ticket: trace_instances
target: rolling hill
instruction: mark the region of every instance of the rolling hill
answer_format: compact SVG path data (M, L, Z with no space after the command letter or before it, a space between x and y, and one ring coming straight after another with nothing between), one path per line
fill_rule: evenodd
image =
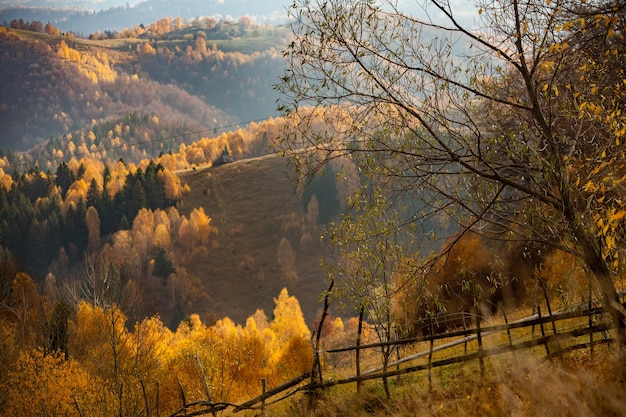
M215 244L207 259L187 266L192 274L199 277L211 300L209 308L218 317L227 316L240 324L258 308L262 308L267 314L273 310L273 300L284 286L299 300L307 322L311 323L318 313L320 294L328 286L319 263L322 252L318 226L304 221L307 215L303 202L295 191L293 182L289 179L286 161L274 155L268 155L201 170L190 170L180 174L183 181L190 186L191 192L185 195L181 214L188 215L195 207L203 207L219 231Z
M217 24L213 29L190 25L175 30L176 23L166 18L158 24L163 33L145 32L141 38L136 33L127 38L87 40L53 33L44 33L12 28L0 28L0 123L5 133L0 140L0 149L15 151L35 150L30 162L54 159L61 150L66 157L68 142L88 133L96 125L122 121L130 113L159 117L161 129L133 138L121 139L128 145L133 144L146 151L140 158L154 158L161 151L175 148L181 143L188 143L201 137L187 133L199 131L224 131L224 127L277 115L275 107L276 94L271 87L276 81L284 66L284 60L277 50L284 42L285 31L270 27L244 32L239 25L232 23ZM177 137L166 149L152 149L141 144L169 137ZM104 137L96 137L96 146L111 147L105 131ZM137 155L118 155L137 163Z
M322 252L319 227L337 214L339 205L334 181L318 181L316 190L306 190L300 195L287 175L286 162L275 156L265 156L280 127L269 119L258 125L250 122L245 130L219 134L255 117L274 115L275 94L270 87L285 64L277 50L285 41L285 28L257 26L245 31L240 24L218 22L215 27L185 25L176 29L176 23L164 18L159 24L168 30L147 29L143 36L109 39L82 39L71 36L0 27L0 121L6 133L0 140L0 158L4 172L26 171L36 164L47 172L45 181L53 181L58 164L87 157L112 169L120 163L138 164L165 154L171 170L193 167L178 173L187 189L176 209L189 220L192 210L202 207L217 231L200 257L181 255L174 260L185 294L177 306L169 286L153 285L146 264L140 274L123 272L124 279L136 280L144 291L152 288L141 314L160 314L174 328L186 315L196 312L208 321L226 316L241 324L260 307L269 314L282 287L299 299L306 320L311 324L319 310L318 300L327 283L319 262ZM214 146L210 137L218 138L215 143L227 144L238 162L210 168ZM55 271L60 280L75 275L77 281L85 273L77 263L69 269ZM115 239L109 231L102 235L103 246ZM42 265L34 279L42 281L41 271L52 266ZM50 253L49 259L58 259L58 247ZM46 198L46 189L39 197Z

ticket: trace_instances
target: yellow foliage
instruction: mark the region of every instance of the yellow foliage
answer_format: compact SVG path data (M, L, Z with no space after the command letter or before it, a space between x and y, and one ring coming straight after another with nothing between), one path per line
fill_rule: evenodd
M163 184L164 194L165 198L173 200L180 198L181 192L181 182L179 177L171 170L167 168L165 168L156 174L158 178ZM174 159L174 169L176 168Z
M41 415L44 407L47 415L73 415L77 414L74 397L79 404L83 412L87 415L102 414L97 405L106 400L107 394L97 379L92 377L73 359L66 359L61 355L46 355L41 348L33 350L25 350L21 352L13 370L9 373L7 382L8 391L3 412L5 416L26 417Z
M310 341L301 337L292 337L280 351L277 360L276 360L274 372L282 379L289 379L300 375L304 372L310 370L313 362L313 351Z
M13 183L12 177L10 175L6 174L2 168L0 168L0 186L4 187L6 190L10 190L11 187Z
M77 414L74 397L85 415L112 415L122 409L126 416L144 408L141 385L143 380L149 398L155 398L157 380L159 385L160 408L165 415L180 407L178 380L183 384L188 400L206 398L203 373L206 378L214 401L240 401L259 391L259 378L266 378L272 387L311 368L313 354L309 341L310 333L304 322L297 300L283 289L276 300L275 321L268 324L265 314L260 310L248 319L244 328L226 317L208 328L197 314L191 314L173 333L156 317L147 318L135 324L131 331L126 325L126 316L116 305L102 307L83 302L79 303L75 318L70 323L70 360L60 355L46 355L42 349L25 349L11 361L8 377L0 381L0 388L7 393L9 408L2 410L13 416L28 416L40 414L44 405L48 415ZM17 294L36 293L31 280L21 280ZM2 334L8 340L13 340L11 327L1 326ZM333 322L333 328L342 329L344 324L338 319Z
M75 320L70 327L70 351L75 358L80 361L91 374L100 376L108 380L115 381L121 380L126 367L133 365L130 360L132 353L132 348L130 344L130 336L125 326L126 322L126 317L120 309L115 305L105 308L93 306L85 302L80 302Z
M210 226L211 219L204 213L204 208L200 207L193 210L190 214L189 223L193 231L194 237L196 242L201 246L206 246L208 242L209 235L216 232L216 229Z
M295 297L289 295L287 289L283 288L278 297L274 299L275 305L273 322L270 324L270 328L276 333L279 343L281 346L287 343L291 338L301 338L308 340L311 336L310 331L305 323L299 303Z

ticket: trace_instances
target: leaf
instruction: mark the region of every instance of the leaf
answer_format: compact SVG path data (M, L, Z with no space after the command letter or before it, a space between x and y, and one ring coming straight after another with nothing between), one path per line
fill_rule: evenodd
M598 173L610 163L606 161L604 161L590 172L589 176L592 176L597 174ZM605 152L603 156L604 158L605 154Z
M622 210L610 216L609 221L613 222L618 221L626 217L626 210Z

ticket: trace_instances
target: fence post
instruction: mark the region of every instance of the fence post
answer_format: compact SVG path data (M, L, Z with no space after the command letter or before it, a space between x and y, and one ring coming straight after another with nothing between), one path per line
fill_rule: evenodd
M360 361L360 350L362 331L363 323L364 307L362 304L361 306L359 314L357 335L356 346L356 351L355 355L356 359L356 376L357 378L361 376ZM356 385L357 393L361 393L362 387L362 380L357 379Z
M482 355L483 349L482 336L481 334L480 311L477 305L476 310L476 324L477 332L478 350L480 355L479 358L480 369L481 373L481 377L484 377L485 370L484 367L484 359Z
M511 331L510 327L509 326L508 315L507 317L505 306L504 308L504 304L502 308L505 324L507 327L507 334L509 342L509 346L513 346ZM518 364L518 359L516 351L512 351L512 357L513 361L517 366Z
M321 335L326 317L330 314L328 312L330 301L330 296L335 283L334 279L332 279L326 292L324 298L324 307L319 321L317 330L312 337L312 341L314 357L311 373L311 384L315 384L317 379L320 383L323 381L322 368L322 363L320 357L320 353Z
M396 366L396 370L399 371L400 369L400 362L401 356L400 345L396 345L398 346L395 346L396 354L396 362L397 362ZM396 379L396 381L398 384L401 380L401 376L399 374ZM397 341L399 339L397 333L395 339Z
M509 323L508 319L504 305L503 304L502 308L505 324L507 327L507 334L510 347L512 344L512 338L510 328L508 327Z
M434 339L431 338L430 343L430 349L428 359L428 376L429 388L429 392L432 392L432 360L434 345Z
M589 283L589 297L588 308L589 310L588 323L590 330L589 336L590 344L590 353L592 360L594 356L594 334L592 330L591 332L592 325L593 327L592 308L592 290L590 281L588 281Z
M542 337L545 337L545 333L544 324L542 318L540 306L537 306L538 315L540 322L540 328ZM547 341L544 344L547 356L548 355L550 354L550 350Z
M552 316L552 312L549 298L547 292L546 284L544 279L540 279L540 281L543 291L546 304L548 310L548 314L551 319ZM552 321L552 326L554 335L555 334L557 334L556 323L555 321Z
M466 319L466 313L464 310L462 314L463 320L463 327L464 331L467 330ZM464 346L464 354L467 355L467 336L465 337Z
M262 391L262 395L265 395L266 393L266 378L261 378ZM263 398L261 404L261 416L264 416L265 414L265 398Z

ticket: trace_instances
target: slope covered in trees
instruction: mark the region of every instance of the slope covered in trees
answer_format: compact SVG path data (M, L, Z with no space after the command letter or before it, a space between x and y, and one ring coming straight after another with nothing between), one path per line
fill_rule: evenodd
M74 304L58 300L53 290L41 295L28 275L19 272L0 297L3 307L0 312L0 413L17 417L37 415L43 411L47 415L70 415L77 411L95 416L140 414L148 408L168 416L180 407L180 385L191 402L209 397L218 402L236 402L249 398L251 392L257 392L260 378L265 378L272 387L309 369L312 361L312 352L308 341L310 332L303 318L297 299L282 289L274 300L272 320L260 309L249 316L244 325L238 325L228 318L224 318L209 326L193 313L173 330L168 329L157 316L146 317L136 322L129 321L126 311L116 304L84 300Z
M7 132L0 143L0 147L6 153L36 149L36 154L28 159L29 167L51 158L60 159L69 155L58 143L75 140L76 136L95 134L82 153L134 144L148 153L132 155L135 162L200 138L195 132L219 131L238 122L268 117L274 114L276 96L271 89L284 65L284 61L274 48L280 48L285 43L283 30L255 25L250 21L231 22L201 19L192 25L179 19L163 18L147 26L138 26L119 33L93 34L89 40L60 35L57 28L25 22L11 22L12 29L0 28L0 77L7 82L1 84L0 121ZM94 131L109 123L145 128L144 118L154 116L160 121L158 129L144 129L140 132L117 132L110 128L98 134ZM156 149L143 142L165 142ZM141 121L129 123L129 117ZM119 137L122 143L110 143ZM114 137L107 137L110 129Z
M273 155L251 158L266 151L283 126L283 119L270 119L262 123L252 123L246 128L180 146L177 152L166 152L153 160L145 159L136 164L119 161L102 162L91 157L74 158L46 171L35 169L10 175L0 170L0 245L8 250L40 286L47 282L63 289L64 296L75 300L96 298L118 303L132 321L157 313L165 324L174 328L187 314L196 313L209 323L225 314L240 323L257 308L269 308L273 296L284 286L300 298L307 321L311 323L318 311L318 295L326 284L318 262L322 252L319 239L321 223L336 217L342 206L319 203L323 197L342 202L341 192L332 181L317 181L303 192L294 189L283 160ZM239 161L221 166L211 165L224 153ZM112 130L124 132L123 125L116 125Z

